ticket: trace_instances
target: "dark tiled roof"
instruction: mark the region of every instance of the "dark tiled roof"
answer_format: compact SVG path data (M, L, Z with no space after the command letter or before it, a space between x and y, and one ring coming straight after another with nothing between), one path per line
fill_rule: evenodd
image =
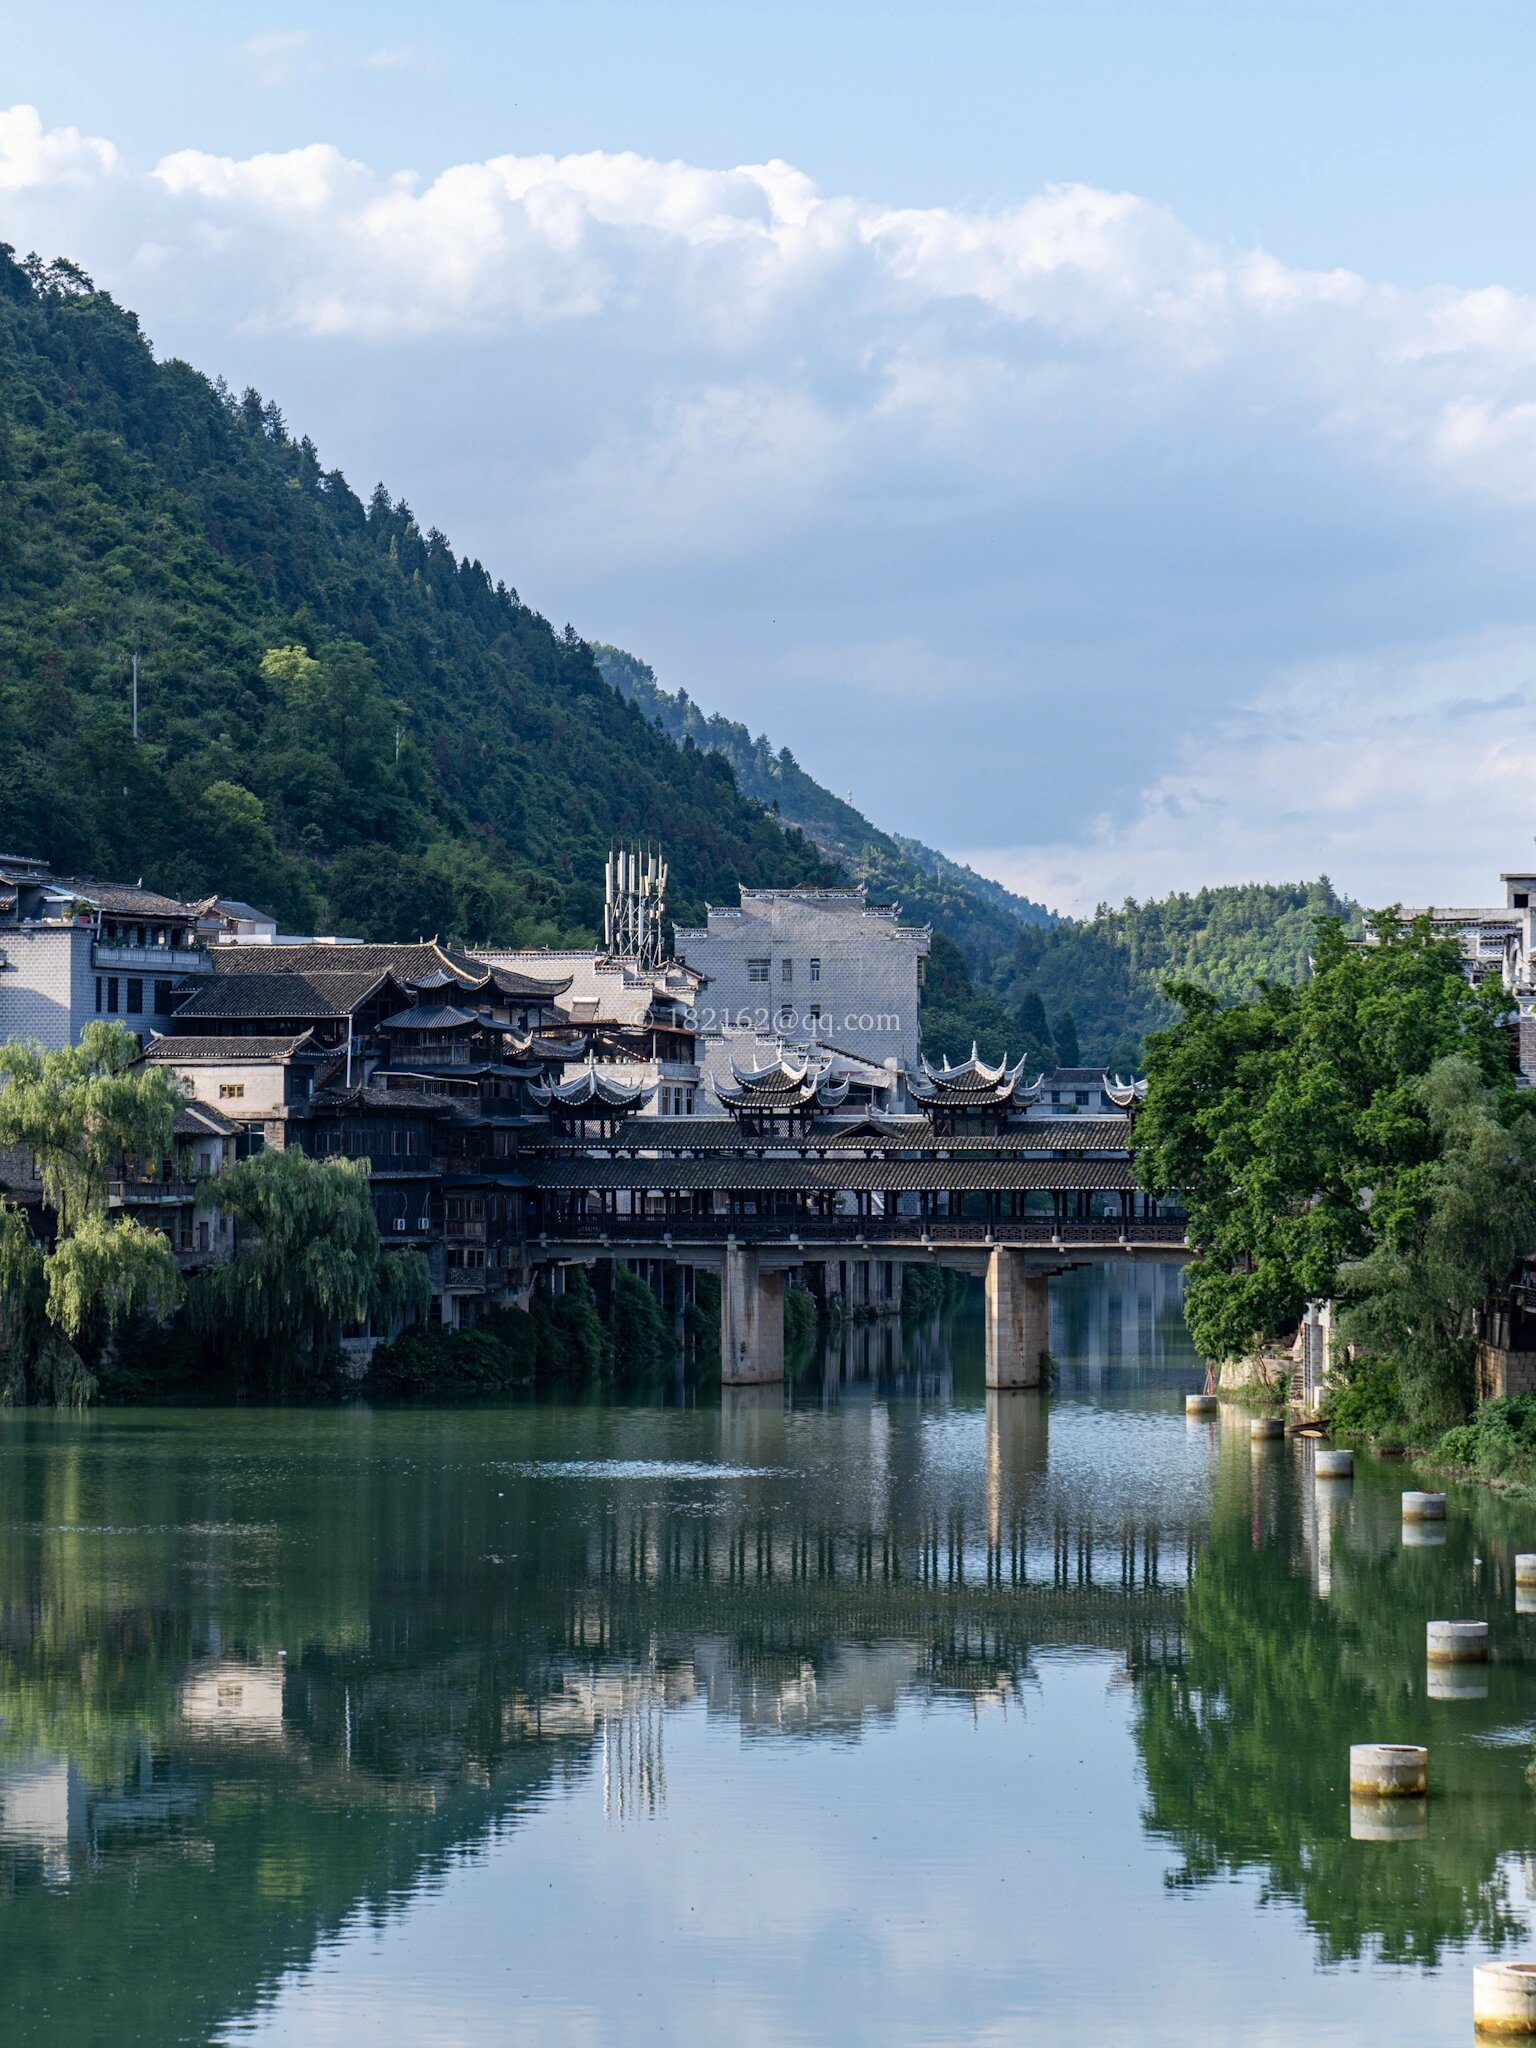
M173 1128L175 1137L185 1141L208 1135L224 1137L238 1134L241 1127L208 1105L190 1102L176 1116Z
M387 978L384 972L366 967L349 971L237 973L231 976L219 971L202 983L175 1014L179 1018L241 1019L248 1018L295 1018L340 1019L348 1016Z
M833 1149L840 1148L939 1151L958 1156L993 1153L1108 1152L1124 1150L1130 1141L1130 1118L1123 1116L1059 1118L1016 1122L999 1133L937 1137L928 1118L904 1117L879 1120L880 1136L873 1135L873 1119L860 1118L843 1126L833 1119L816 1119L804 1136L758 1138L744 1132L733 1118L669 1118L646 1116L625 1119L611 1143L616 1148L632 1147L673 1152L732 1150L754 1153L763 1149Z
M473 1013L449 1004L432 1004L420 1003L382 1020L380 1029L407 1031L446 1031L469 1025L481 1025L485 1021Z
M137 885L103 881L88 877L49 874L42 877L26 877L43 881L56 888L71 891L97 905L104 913L116 916L133 915L180 918L192 922L194 915L193 906Z
M853 1159L834 1161L709 1157L692 1160L542 1159L523 1162L531 1184L552 1189L651 1189L661 1191L904 1191L1129 1190L1133 1183L1125 1160L918 1161Z
M276 972L312 975L340 972L392 973L402 985L418 983L445 988L450 980L461 990L476 990L493 983L499 995L517 1000L552 1000L570 986L570 975L542 982L508 969L494 968L476 957L434 941L392 945L310 942L291 945L222 946L213 950L214 967L219 976L256 976Z
M322 1060L333 1056L322 1047L308 1044L311 1034L307 1031L295 1035L215 1036L153 1036L145 1048L144 1058L181 1064L216 1064L242 1062L278 1062L294 1055Z
M350 1087L338 1085L323 1089L311 1097L309 1108L313 1113L321 1115L342 1113L358 1109L429 1111L433 1113L449 1114L455 1106L450 1098L420 1090L360 1085Z

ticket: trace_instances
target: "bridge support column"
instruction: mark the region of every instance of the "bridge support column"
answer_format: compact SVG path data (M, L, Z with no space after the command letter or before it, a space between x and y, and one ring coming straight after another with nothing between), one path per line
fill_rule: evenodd
M1049 1343L1049 1276L1028 1273L1023 1252L995 1246L988 1257L985 1287L986 1318L985 1325L986 1384L989 1389L1030 1388L1040 1386L1043 1375L1042 1360Z
M721 1288L721 1354L723 1386L749 1385L782 1381L784 1374L784 1276L781 1272L761 1270L758 1253L731 1241L726 1249Z

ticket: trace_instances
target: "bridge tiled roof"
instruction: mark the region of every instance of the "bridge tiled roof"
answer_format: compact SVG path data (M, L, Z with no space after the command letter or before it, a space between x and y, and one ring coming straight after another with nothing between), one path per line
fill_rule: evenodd
M659 1152L776 1151L940 1151L957 1156L975 1153L1120 1152L1128 1146L1131 1126L1128 1116L1070 1116L1019 1123L993 1134L936 1135L927 1117L880 1118L878 1136L872 1118L841 1124L829 1119L815 1119L803 1135L753 1137L733 1119L640 1117L627 1118L606 1146ZM557 1143L588 1146L591 1139L555 1139Z
M1125 1160L877 1160L853 1158L839 1161L707 1157L698 1159L547 1159L522 1161L530 1185L548 1189L630 1189L660 1191L801 1191L808 1192L923 1191L1129 1191L1133 1184Z

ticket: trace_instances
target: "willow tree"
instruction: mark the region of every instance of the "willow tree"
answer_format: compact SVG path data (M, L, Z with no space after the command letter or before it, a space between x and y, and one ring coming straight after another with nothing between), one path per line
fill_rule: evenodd
M0 1149L16 1149L33 1160L52 1225L51 1246L35 1239L23 1210L0 1204L0 1397L80 1401L95 1389L78 1347L97 1347L131 1313L169 1316L179 1291L174 1256L163 1234L109 1213L110 1182L127 1157L160 1161L173 1150L175 1118L185 1099L168 1073L141 1065L137 1038L122 1025L92 1022L76 1046L50 1051L27 1041L0 1046Z
M297 1150L265 1151L224 1171L211 1189L212 1202L234 1223L237 1250L231 1262L201 1274L188 1304L199 1329L226 1342L243 1363L262 1372L269 1386L312 1376L333 1348L342 1328L372 1315L397 1322L413 1309L423 1314L430 1299L430 1272L420 1252L382 1253L369 1191L367 1160L315 1159Z

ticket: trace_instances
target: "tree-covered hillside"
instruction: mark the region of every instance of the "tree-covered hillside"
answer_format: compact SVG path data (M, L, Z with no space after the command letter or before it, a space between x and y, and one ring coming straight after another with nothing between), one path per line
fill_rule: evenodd
M45 856L65 870L137 877L187 896L219 889L268 904L293 927L335 927L365 936L535 943L596 933L603 855L615 837L663 837L671 863L678 917L698 916L706 899L729 900L739 880L778 886L832 875L816 849L738 791L728 762L706 749L676 746L601 678L588 648L568 627L562 635L380 486L366 502L253 390L238 398L180 361L157 362L135 319L68 263L19 262L0 244L0 848ZM141 743L130 740L129 657L141 653Z
M1314 882L1230 885L1143 903L1130 898L1118 911L1102 905L1091 920L1062 923L1045 932L1022 931L1010 958L1000 963L991 978L995 992L1009 1012L1035 997L1052 1019L1070 1010L1084 1060L1127 1069L1139 1064L1144 1035L1169 1023L1176 1012L1163 991L1169 977L1193 981L1227 1002L1249 998L1261 982L1298 983L1306 974L1309 951L1320 918L1341 918L1350 929L1359 929L1359 907L1339 897L1326 876Z

